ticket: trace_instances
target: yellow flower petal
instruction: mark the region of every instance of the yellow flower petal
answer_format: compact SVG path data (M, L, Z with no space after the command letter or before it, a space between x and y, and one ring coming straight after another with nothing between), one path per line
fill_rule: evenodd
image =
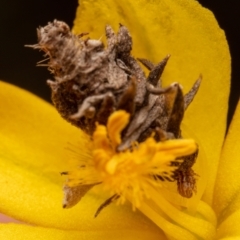
M89 32L91 38L101 38L104 34L104 25L111 24L116 30L119 23L126 25L132 34L133 40L133 54L137 57L147 58L155 63L159 61L168 54L172 55L171 59L163 75L164 85L168 85L174 81L179 81L187 91L189 90L193 83L200 73L203 75L203 81L200 90L193 103L186 113L184 122L187 127L195 133L195 137L200 141L204 141L203 145L205 153L208 159L209 178L204 198L210 204L212 200L212 193L215 181L220 153L226 125L227 102L230 84L230 58L228 46L223 32L219 27L212 13L193 0L169 0L153 1L141 0L137 1L125 0L120 1L104 0L88 1L90 0L81 0L73 30L76 33ZM205 111L210 111L207 115Z
M71 230L67 231L55 229L38 227L24 225L10 224L0 224L0 239L23 240L31 240L35 239L40 240L59 240L68 239L81 240L85 239L90 240L98 240L102 239L107 240L114 239L118 240L123 239L130 240L134 239L145 240L152 240L159 239L163 240L166 239L164 235L159 234L158 232L152 231L147 231L139 229L140 230L129 229L123 230L125 231L117 230L113 231L105 228L101 229L98 231L75 231Z
M220 239L224 237L238 236L238 239L240 239L240 230L239 226L240 218L240 210L238 210L230 216L218 227L217 236L218 238L216 239L220 238Z
M70 151L66 148L71 147L69 144L73 143L80 147L84 140L83 133L62 119L53 107L49 104L38 98L32 94L4 82L0 82L0 117L1 115L0 122L1 128L0 135L1 143L0 147L1 157L10 161L26 169L30 169L37 174L44 176L50 177L54 176L53 181L62 182L62 178L59 173L67 169L67 161L70 155Z
M122 231L129 230L145 231L161 237L163 233L151 221L138 212L133 213L130 206L123 206L119 208L113 204L102 213L98 218L94 219L95 211L106 198L91 191L74 209L62 209L61 203L62 195L62 185L63 179L57 179L57 174L46 170L49 164L53 163L55 168L64 166L61 164L68 156L68 152L63 149L65 144L69 141L81 141L81 132L71 127L55 114L52 107L31 94L5 83L0 83L1 115L0 123L2 127L0 135L1 140L0 151L0 186L0 212L27 223L50 228L87 231ZM4 225L3 229L9 225ZM4 239L14 239L10 237ZM19 237L16 230L15 234ZM0 231L2 235L4 231Z
M219 218L218 220L220 225L223 221L224 221L230 216L236 212L240 209L240 188L232 198L229 203L229 205L225 208L224 208L222 212L221 211L218 217Z
M239 153L240 145L240 104L239 102L234 116L223 148L222 155L220 161L216 183L214 197L214 202L213 206L218 216L223 220L227 216L240 208L240 183L239 179L240 167L240 151Z
M235 235L237 236L228 237L224 238L226 237L222 238L219 238L219 240L239 240L239 235Z
M213 211L205 202L201 201L198 205L197 212L192 215L187 211L178 208L166 201L159 191L152 190L151 196L155 196L152 200L146 200L139 208L143 213L155 222L171 239L186 240L194 239L192 240L201 239L212 239L215 235L216 219Z

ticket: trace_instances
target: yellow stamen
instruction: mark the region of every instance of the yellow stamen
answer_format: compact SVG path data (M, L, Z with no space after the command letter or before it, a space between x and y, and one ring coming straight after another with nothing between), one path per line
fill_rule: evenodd
M156 142L152 136L142 143L134 143L133 148L120 152L117 151L117 147L121 142L121 131L127 126L129 119L129 114L124 111L117 111L111 115L106 126L101 125L97 125L96 129L93 135L93 149L92 156L86 164L84 168L79 167L77 170L70 172L67 184L69 186L93 184L102 183L104 188L113 194L120 195L119 202L124 202L129 195L134 208L140 206L145 197L151 198L152 187L157 188L162 187L162 182L157 176L172 178L173 171L177 168L171 164L174 161L181 161L181 157L194 153L198 147L192 139L180 139L170 140L163 142Z

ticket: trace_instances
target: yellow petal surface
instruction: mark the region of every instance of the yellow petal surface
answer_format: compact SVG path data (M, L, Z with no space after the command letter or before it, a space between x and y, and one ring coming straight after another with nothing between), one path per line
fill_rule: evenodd
M232 237L220 238L218 239L220 240L239 240L239 236L230 236Z
M0 203L0 212L24 222L43 227L62 229L88 231L111 231L118 232L134 230L156 234L160 238L162 234L161 230L154 225L151 221L138 212L132 212L131 207L127 205L118 207L113 204L104 210L102 214L95 219L94 218L95 211L106 198L103 197L94 191L90 192L77 206L71 209L62 209L62 189L63 179L58 178L58 168L62 168L70 153L64 148L69 140L73 144L81 142L81 132L64 122L55 112L53 107L29 93L25 91L2 82L0 84L0 108L1 116L0 121L1 125L0 140L1 138L0 153ZM20 240L20 235L21 230L16 230L16 235ZM2 239L15 239L12 237L6 237ZM6 231L1 227L1 234ZM43 232L44 237L48 231ZM33 230L32 236L36 235ZM31 239L26 237L21 239Z
M226 237L222 238L219 238L219 240L239 240L239 236L230 236L232 237L228 237L224 238Z
M212 200L212 192L214 185L217 169L226 123L227 101L229 92L230 66L230 57L228 48L224 33L219 27L212 13L208 10L202 7L197 1L191 0L166 0L156 1L140 0L136 1L126 0L119 1L105 0L81 0L73 30L74 33L89 32L90 37L100 39L104 34L104 28L106 24L111 24L116 31L120 22L129 28L133 38L133 55L137 57L146 58L156 63L162 59L168 54L172 55L167 67L163 75L163 84L167 85L173 82L177 81L182 84L186 92L189 90L201 72L203 76L203 81L198 94L186 113L184 123L187 127L195 133L195 137L202 143L205 153L208 158L208 168L210 172L207 187L204 198L210 204Z
M215 231L216 221L213 210L204 202L202 201L199 203L197 211L194 215L189 214L183 210L182 211L177 208L164 199L161 194L157 191L153 190L150 196L154 196L154 199L150 200L146 200L140 207L139 209L157 224L169 237L169 239L187 240L206 239L212 240L214 238L216 230ZM167 215L170 219L166 218L165 215Z
M218 238L216 239L220 238L238 236L238 239L240 239L240 230L239 226L240 218L240 210L239 210L235 212L230 216L223 222L222 222L218 228L217 235Z
M0 117L1 115L0 122L1 129L0 134L1 144L0 146L1 158L10 159L13 163L26 169L30 169L37 174L47 176L54 176L54 182L58 177L61 182L60 172L66 169L70 152L71 144L76 144L76 147L81 146L85 138L82 132L63 120L56 111L56 110L47 103L31 94L23 90L18 89L4 82L0 82Z
M100 239L109 240L114 239L118 240L123 239L130 240L135 239L144 240L167 239L163 236L159 235L154 231L150 232L146 231L138 231L129 229L124 231L104 231L104 229L97 231L70 231L72 230L67 231L55 229L38 227L24 225L10 224L0 224L0 239L23 240L31 240L35 239L40 240L61 240L65 239L84 240L102 240Z
M220 219L222 221L236 210L240 209L240 182L239 178L240 168L240 151L239 153L240 145L240 102L237 107L236 111L229 129L226 140L224 144L222 155L220 161L215 189L214 200L214 205L213 203L214 208ZM240 222L240 218L238 222Z

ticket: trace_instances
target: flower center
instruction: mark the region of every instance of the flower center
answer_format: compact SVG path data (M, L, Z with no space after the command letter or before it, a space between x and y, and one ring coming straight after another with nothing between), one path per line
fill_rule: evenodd
M121 142L121 131L127 126L129 119L129 114L124 111L118 111L110 116L107 126L98 125L93 135L93 147L92 158L84 164L80 164L77 170L68 173L68 186L86 185L102 183L104 188L112 194L119 195L119 202L124 202L126 198L130 197L134 208L139 207L141 202L146 198L150 198L149 188L162 188L164 180L173 181L174 172L179 164L183 161L181 157L191 154L196 151L197 147L196 143L190 139L178 139L161 142L156 142L152 136L141 143L134 143L131 148L124 151L118 151L118 147Z

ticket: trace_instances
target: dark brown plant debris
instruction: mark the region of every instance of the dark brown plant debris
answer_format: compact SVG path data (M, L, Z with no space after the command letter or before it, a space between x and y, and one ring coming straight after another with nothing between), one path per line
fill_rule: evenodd
M34 48L42 50L49 61L47 64L49 70L54 76L54 81L50 80L46 81L52 90L52 100L56 108L63 118L75 125L91 136L95 130L96 122L106 125L109 115L115 111L121 109L126 111L131 114L131 119L128 125L124 130L122 134L122 144L117 147L119 152L131 147L131 144L136 141L141 142L145 140L149 136L153 135L157 141L164 141L171 138L181 138L180 126L186 109L193 99L200 85L201 76L196 82L190 92L184 95L180 84L174 83L166 88L162 88L161 83L161 75L169 59L170 55L168 55L156 65L145 59L136 59L131 55L132 45L132 38L127 28L120 24L118 32L115 34L111 26L106 26L107 47L106 48L100 40L91 39L84 33L77 35L72 34L68 26L63 22L55 20L44 27L40 27L37 31L38 35L38 44L30 46ZM172 177L177 181L179 193L184 197L191 197L196 188L195 183L195 174L192 169L196 159L197 153L185 158ZM140 66L139 62L145 66L149 71L147 77Z

